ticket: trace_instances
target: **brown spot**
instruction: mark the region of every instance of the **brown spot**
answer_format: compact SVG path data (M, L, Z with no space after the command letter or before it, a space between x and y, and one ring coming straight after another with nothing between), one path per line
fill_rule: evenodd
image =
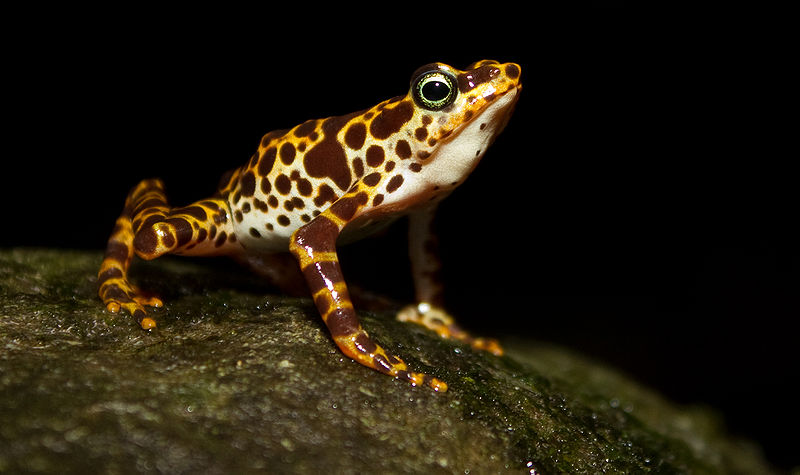
M418 163L415 162L410 165L409 168L412 172L420 172L422 169L422 165Z
M250 235L256 238L260 238L261 236L260 232L254 228L252 226L249 230Z
M339 265L336 261L321 261L310 264L301 270L306 280L308 287L312 294L327 288L327 282L341 282L343 278Z
M385 155L383 148L377 145L372 145L367 149L366 156L366 164L372 167L377 167L383 163Z
M245 202L242 206L241 211L246 214L250 212L251 208L251 204L249 202Z
M356 176L359 177L363 176L364 172L364 165L362 159L357 157L352 161L353 170Z
M296 137L306 137L310 135L316 129L317 120L309 120L296 127L293 133Z
M243 221L243 215L241 211L239 210L238 210L234 212L234 217L235 221L240 223L241 222Z
M318 207L322 207L326 203L330 202L334 202L338 197L332 188L326 184L322 184L319 188L318 194L314 199L314 205Z
M221 209L217 202L208 200L204 200L206 201L201 201L199 204L209 209L209 210L217 212L221 210Z
M423 141L427 138L428 132L426 128L424 127L420 127L415 130L415 136L418 141Z
M261 180L261 190L264 195L268 195L271 191L272 187L270 181L265 177L264 176Z
M412 118L414 108L410 100L404 100L391 109L385 108L373 119L370 125L370 132L376 139L383 140L397 132Z
M364 123L356 122L349 127L346 132L344 138L346 145L352 149L357 150L361 149L365 143L366 135L366 127Z
M282 226L289 226L291 221L288 217L284 215L280 215L277 219L278 224Z
M397 142L395 150L396 153L399 158L404 159L410 158L412 156L412 152L410 146L408 142L404 140L401 140Z
M363 178L362 181L364 184L370 187L375 187L373 186L377 185L380 180L381 176L381 174L377 172L375 172Z
M430 157L432 155L428 152L423 150L417 153L417 157L420 159L424 160Z
M354 310L351 308L337 308L330 313L326 319L326 324L333 336L340 336L349 335L359 331L360 325Z
M175 231L174 235L177 239L178 246L182 246L191 241L193 235L193 231L190 223L186 220L182 218L172 218L164 220L164 222L173 226ZM170 236L168 234L165 238ZM168 247L172 247L169 244Z
M364 333L360 333L355 339L354 342L358 350L363 353L370 354L374 353L377 349L377 345Z
M300 248L310 247L316 252L330 252L335 251L336 239L339 233L339 229L334 222L324 216L319 216L310 223L298 229L294 237L294 240Z
M386 189L389 194L397 190L403 183L404 179L402 175L396 175L391 178L387 184L387 188Z
M265 178L273 168L277 152L276 147L271 147L266 149L264 153L259 160L259 162L257 170L259 175Z
M200 230L199 228L197 239L196 239L198 242L203 241L207 238L207 234L208 234L207 230L203 228L201 228Z
M374 197L373 202L373 206L378 206L382 203L384 199L384 195L382 194L378 194Z
M379 354L373 357L373 361L377 367L379 371L387 372L387 373L391 371L392 367L386 359L386 358Z
M225 231L221 231L218 235L216 240L215 243L215 247L220 247L224 244L227 239L227 235Z
M428 145L432 147L436 145L437 141L435 138L431 137L428 141Z
M200 221L204 221L207 219L207 215L205 211L202 207L198 206L189 206L182 208L176 209L171 212L172 215L184 214L192 217Z
M143 254L148 255L153 253L158 244L158 238L153 228L148 226L147 228L141 229L136 233L133 242L133 246L136 251ZM127 257L127 251L125 251L126 255Z
M291 180L286 175L282 174L275 179L275 185L276 189L280 194L285 195L289 194L291 190Z
M121 269L116 267L112 267L98 275L97 284L101 284L107 280L115 278L123 277L123 273Z
M277 198L273 195L270 195L267 200L269 206L273 208L277 208L279 204L279 202Z
M330 208L330 211L343 220L348 221L354 217L359 208L368 202L368 195L364 192L360 192L354 196L341 198L334 203Z
M248 171L243 175L240 178L239 184L240 188L239 190L242 196L249 197L253 196L255 189L255 176L252 171Z
M313 191L313 187L310 181L304 178L300 178L302 179L297 180L297 188L299 193L303 196L311 196Z
M479 85L490 81L500 74L500 70L494 65L486 65L464 73L457 76L458 87L461 93L465 93L473 89Z
M386 172L390 172L394 169L395 165L395 162L393 161L389 161L386 163L385 170Z
M280 148L279 155L282 161L286 166L292 163L296 155L296 150L293 144L289 142L285 142Z
M310 149L304 156L303 161L306 172L309 176L317 178L330 178L342 191L350 187L352 177L344 150L335 136L347 122L358 113L346 116L334 117L326 119L321 126L324 135L323 140Z
M289 131L286 129L280 129L278 130L270 131L262 137L261 143L262 147L266 148L273 140L286 134Z
M431 116L426 114L422 118L422 122L424 125L428 125L432 123L433 119Z
M166 204L163 199L159 198L150 198L141 202L137 202L132 212L135 215L140 213L151 208L165 208Z
M263 213L264 213L268 212L269 208L266 202L260 200L256 198L253 203L255 207L256 208Z

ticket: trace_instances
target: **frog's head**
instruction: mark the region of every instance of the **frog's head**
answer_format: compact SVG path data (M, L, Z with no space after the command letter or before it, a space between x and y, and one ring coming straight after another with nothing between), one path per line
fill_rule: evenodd
M484 60L473 64L463 71L441 63L434 63L421 67L412 75L411 86L407 98L412 100L415 107L413 117L405 131L413 130L413 159L421 166L427 182L439 186L454 186L462 181L474 168L486 150L508 122L519 95L521 68L516 64Z

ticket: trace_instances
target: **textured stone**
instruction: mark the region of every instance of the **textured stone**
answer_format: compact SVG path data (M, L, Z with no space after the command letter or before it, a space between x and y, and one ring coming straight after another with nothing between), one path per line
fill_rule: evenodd
M440 338L423 328L395 321L389 312L361 312L363 326L388 349L401 356L413 367L449 382L446 394L414 387L358 365L337 351L310 300L282 297L236 267L211 260L203 262L171 257L134 265L133 278L142 288L158 292L166 306L152 312L160 327L152 332L141 331L130 316L109 314L95 295L95 273L101 259L100 253L15 249L0 251L0 472L105 473L155 471L174 473L248 473L261 470L271 473L614 473L770 473L755 444L728 436L712 411L677 406L615 371L556 347L525 340L504 341L508 355L498 358Z

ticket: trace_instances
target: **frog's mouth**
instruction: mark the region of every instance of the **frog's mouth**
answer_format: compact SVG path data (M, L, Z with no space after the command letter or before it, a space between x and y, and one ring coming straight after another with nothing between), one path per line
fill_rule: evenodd
M501 92L495 91L485 97L489 102L473 117L468 121L460 125L451 135L450 140L463 139L462 135L467 134L473 134L476 138L480 137L489 141L482 151L491 144L499 133L505 128L508 123L517 103L521 89L521 85L517 84L512 86Z
M428 159L426 167L427 175L433 184L439 186L451 187L462 182L475 168L491 144L508 123L519 97L520 85L514 85L502 92L494 92L491 101L468 121L458 126L454 131L441 141Z

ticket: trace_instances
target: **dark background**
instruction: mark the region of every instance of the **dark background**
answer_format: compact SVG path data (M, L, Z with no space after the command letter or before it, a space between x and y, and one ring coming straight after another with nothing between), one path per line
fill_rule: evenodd
M317 118L359 110L404 92L414 69L435 59L460 67L485 57L522 64L524 90L512 121L470 179L442 205L440 228L450 308L465 326L483 334L523 336L563 344L618 367L679 402L708 404L720 410L732 432L761 441L770 460L784 468L798 463L794 438L786 436L799 422L792 383L797 373L798 245L796 172L789 172L796 155L781 147L790 129L779 113L788 108L782 87L786 72L779 48L789 33L779 23L752 13L705 10L637 11L620 2L600 2L578 8L521 10L509 4L485 5L485 11L463 12L457 4L415 10L413 5L362 18L363 11L330 11L311 22L307 10L221 12L217 10L100 12L95 11L27 12L8 20L21 26L4 47L4 125L3 221L0 245L102 249L129 189L144 177L161 176L174 205L186 204L212 193L221 173L246 162L264 132ZM341 250L345 275L402 300L410 296L410 278L393 270L407 266L403 227L394 227L388 236Z

